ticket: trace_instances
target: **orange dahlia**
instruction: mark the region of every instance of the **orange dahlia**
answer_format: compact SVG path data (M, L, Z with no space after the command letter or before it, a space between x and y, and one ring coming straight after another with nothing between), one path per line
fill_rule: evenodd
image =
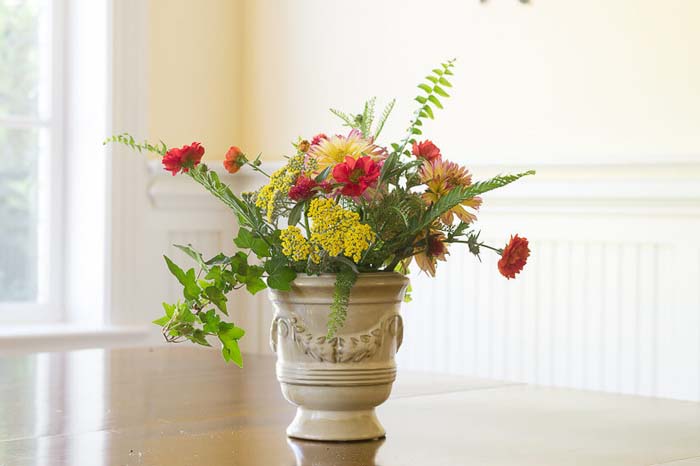
M429 203L435 203L443 196L451 191L454 187L463 187L470 186L472 181L471 175L467 169L453 162L438 158L431 161L424 162L419 172L420 179L427 189L422 198ZM477 210L481 204L481 198L477 197L473 197L462 202L443 214L440 218L445 225L451 225L455 215L462 221L466 223L470 223L476 220L476 215L465 209L465 207Z
M417 238L416 242L419 252L414 257L419 268L434 278L436 271L437 261L447 261L446 257L449 253L445 241L446 237L441 231L431 229L428 235L423 234Z

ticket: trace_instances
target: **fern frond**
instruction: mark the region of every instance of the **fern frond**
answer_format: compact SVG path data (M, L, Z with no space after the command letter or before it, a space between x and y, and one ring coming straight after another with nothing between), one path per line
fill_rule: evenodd
M392 99L386 106L383 111L381 116L378 121L374 133L374 138L377 139L383 129L384 126L395 105L396 99Z
M334 337L339 329L343 326L347 317L347 310L349 302L349 298L351 290L357 279L358 275L348 267L342 269L337 273L334 288L333 302L330 307L330 311L327 324L327 338L330 339Z
M373 97L365 103L363 112L361 116L360 129L362 133L365 137L369 137L371 134L371 129L374 119L376 97Z
M342 120L344 121L345 125L350 127L355 128L355 122L353 118L347 114L339 110L331 108L330 111L332 113Z
M530 170L519 174L502 175L496 176L488 180L480 181L468 186L453 190L443 196L429 208L424 215L422 220L414 227L413 231L418 232L427 227L440 216L462 202L466 201L486 192L503 187L525 176L536 174L534 170Z
M145 151L155 153L161 156L165 155L167 151L167 146L162 140L156 145L152 144L145 140L141 143L137 143L134 137L128 133L124 133L110 136L103 141L103 145L110 143L115 143L125 145L129 147L133 150L136 150L141 153Z
M422 125L421 118L427 118L434 119L434 108L439 109L443 109L443 105L438 96L448 99L449 95L442 86L451 87L451 84L445 76L453 75L452 70L455 60L451 59L444 63L441 63L441 67L433 69L430 74L426 77L424 82L419 83L417 87L424 92L416 96L414 100L419 103L419 107L414 114L414 118L411 122L407 131L407 134L397 150L398 154L404 154L406 145L415 142L414 135L422 135L422 130L415 128Z

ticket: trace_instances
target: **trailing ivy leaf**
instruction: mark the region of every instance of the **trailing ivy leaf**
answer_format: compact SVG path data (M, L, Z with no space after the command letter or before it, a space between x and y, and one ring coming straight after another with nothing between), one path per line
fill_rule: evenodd
M279 290L283 291L287 291L291 290L291 282L295 279L297 275L295 271L288 266L284 266L277 269L267 277L267 284L270 288Z
M170 322L170 317L166 315L158 319L152 321L152 323L153 323L162 327Z
M210 334L217 334L220 330L219 324L221 320L219 316L214 309L210 309L209 311L200 313L199 315L200 319L203 324L203 332Z
M222 346L222 356L226 362L234 362L238 367L242 368L243 366L242 356L237 340L233 340L226 345Z
M227 363L228 362L232 361L241 368L242 366L242 357L239 346L238 341L241 338L245 335L245 331L242 329L231 324L226 323L225 326L223 322L220 327L225 328L219 332L218 337L222 344L222 354Z
M205 293L209 300L213 303L226 315L228 315L227 308L226 304L227 300L226 296L223 294L221 290L213 286L210 286L205 289Z
M253 245L254 238L251 232L244 228L240 228L237 236L234 240L235 245L243 249L251 249Z
M173 314L177 306L169 304L165 302L163 302L162 305L166 313L166 316L170 318Z
M220 253L208 260L204 263L208 266L217 265L222 265L226 264L230 261L229 257L222 253Z
M242 252L238 252L233 256L230 259L231 268L234 273L243 275L247 274L248 267L247 258L246 254Z
M306 202L300 202L295 205L292 209L289 214L288 221L288 226L294 226L298 224L301 218L301 215L304 209Z
M178 248L189 256L196 261L199 266L200 267L205 270L207 269L207 265L203 259L202 255L198 252L192 248L191 243L186 246L180 245L175 244L174 247Z
M222 322L220 326L219 338L223 341L232 339L237 340L241 339L245 334L245 330L232 324L226 322Z
M270 257L270 247L265 241L260 238L254 238L250 249L260 258L266 257Z
M189 269L187 273L186 273L169 258L165 256L163 256L170 271L184 287L183 293L186 299L191 300L196 300L201 292L201 290L197 284L194 269Z
M211 346L207 340L206 341L206 336L204 332L202 330L198 329L194 329L194 330L191 336L189 337L190 341L201 345L210 347Z
M258 277L253 277L255 278L250 278L246 280L246 288L250 293L254 295L258 292L263 290L268 287L262 279Z

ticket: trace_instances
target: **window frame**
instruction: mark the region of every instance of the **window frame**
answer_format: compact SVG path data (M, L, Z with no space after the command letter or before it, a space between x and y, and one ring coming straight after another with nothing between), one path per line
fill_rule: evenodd
M37 242L38 251L37 282L38 287L36 301L0 301L0 323L50 323L62 320L64 311L63 278L65 253L64 228L65 209L64 178L65 153L64 149L65 129L65 96L64 75L66 52L66 21L65 0L45 0L48 11L44 20L50 32L40 40L48 42L47 72L40 78L39 85L48 92L48 111L44 115L40 110L35 117L13 116L0 116L0 126L16 129L37 129L41 140L41 133L46 132L46 154L40 154L38 167L39 204Z

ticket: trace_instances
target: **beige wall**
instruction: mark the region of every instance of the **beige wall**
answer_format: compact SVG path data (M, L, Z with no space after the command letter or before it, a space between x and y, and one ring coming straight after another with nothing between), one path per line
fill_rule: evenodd
M452 96L445 111L426 129L448 156L476 162L544 162L697 160L700 155L700 27L700 3L695 0L535 0L527 7L514 0L492 0L483 5L477 0L432 1L402 0L363 1L329 0L179 1L153 0L151 123L152 134L163 134L169 142L187 142L194 137L221 152L228 143L240 142L250 152L261 150L269 160L284 155L295 136L341 130L327 107L356 110L364 98L373 95L400 100L385 136L399 136L411 114L417 83L435 63L449 57L459 58Z
M243 2L238 0L150 0L150 48L149 137L156 139L161 138L170 146L186 144L194 140L199 141L206 147L206 158L221 159L228 147L240 140L243 111L241 107L241 93L242 77L241 70Z

